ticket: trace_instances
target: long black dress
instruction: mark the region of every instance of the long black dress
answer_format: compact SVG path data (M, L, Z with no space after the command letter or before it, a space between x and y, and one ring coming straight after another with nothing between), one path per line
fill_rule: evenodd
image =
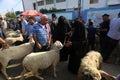
M87 51L88 50L86 45L87 45L85 34L85 28L84 24L80 23L82 22L76 21L75 20L74 27L74 31L70 39L71 43L72 41L72 46L69 47L70 53L70 55L68 65L68 70L75 74L77 74L78 70L80 65L81 59L82 58L84 57Z

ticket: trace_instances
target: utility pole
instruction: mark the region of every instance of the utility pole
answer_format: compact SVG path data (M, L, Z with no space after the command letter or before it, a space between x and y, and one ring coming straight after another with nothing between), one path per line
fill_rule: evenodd
M54 0L54 8L56 8L56 0Z
M78 17L82 16L81 15L81 0L78 0Z
M24 1L22 0L23 10L24 12L25 10L25 8Z
M12 12L13 12L15 19L16 17L16 13L15 13L13 8L12 7Z
M44 7L46 10L46 0L44 0Z
M66 0L66 11L68 8L68 2L70 1Z
M38 12L38 1L36 0L36 9Z

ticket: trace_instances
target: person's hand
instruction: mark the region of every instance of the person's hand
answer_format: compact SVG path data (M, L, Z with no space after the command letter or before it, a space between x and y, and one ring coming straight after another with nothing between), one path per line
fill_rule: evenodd
M36 44L37 48L41 49L42 47L42 45L38 43Z
M65 45L66 47L70 47L72 44L72 42L71 41L67 41Z
M49 48L51 44L51 41L48 41L47 45L48 45Z
M9 45L5 43L2 43L2 50L9 48Z

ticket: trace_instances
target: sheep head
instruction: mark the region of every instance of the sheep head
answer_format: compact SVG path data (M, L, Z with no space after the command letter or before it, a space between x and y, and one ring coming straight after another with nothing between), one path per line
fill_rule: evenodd
M53 48L57 48L55 49L60 50L63 48L63 44L59 41L57 41L53 44Z

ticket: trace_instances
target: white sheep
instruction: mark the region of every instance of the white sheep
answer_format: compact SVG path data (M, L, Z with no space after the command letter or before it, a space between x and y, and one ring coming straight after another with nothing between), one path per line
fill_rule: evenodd
M96 51L91 51L86 54L86 55L81 61L80 67L78 73L79 80L92 80L90 79L95 80L101 80L101 78L102 78L100 73L99 70L101 68L102 62L102 57L100 53Z
M8 45L11 45L17 41L23 41L23 37L21 33L19 37L7 37L5 40Z
M25 57L25 56L33 51L34 43L33 39L32 41L32 36L30 40L28 43L26 43L18 46L14 46L7 48L9 49L0 50L0 62L2 66L2 69L1 70L3 74L4 74L7 79L9 79L9 78L6 72L6 68L10 60L15 60L23 58L21 57Z
M23 61L23 65L24 69L22 73L21 74L22 77L20 78L23 79L23 75L28 71L32 72L33 74L33 75L42 80L45 79L43 77L39 76L38 69L43 70L47 68L52 65L54 72L54 77L56 77L56 67L59 61L60 56L59 55L59 49L60 51L63 47L62 43L60 41L56 41L53 46L53 48L49 51L40 52L32 53L26 56Z
M3 32L6 38L7 37L19 37L21 32L20 31L20 30L13 31L12 29L6 29L8 30L4 30Z

